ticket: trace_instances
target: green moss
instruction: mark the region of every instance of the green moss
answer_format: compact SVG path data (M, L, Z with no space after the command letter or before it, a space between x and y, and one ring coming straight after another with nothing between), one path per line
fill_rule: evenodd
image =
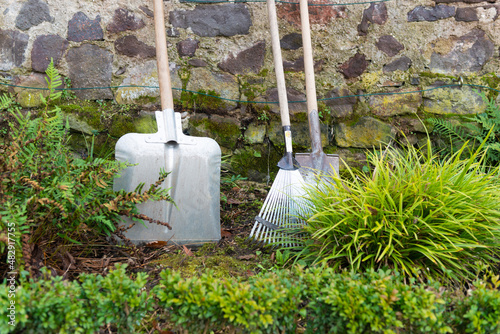
M179 101L183 108L194 109L201 111L215 111L225 109L226 105L225 101L220 98L220 94L212 90L204 91L206 90L200 90L196 93L183 91L181 94L181 98Z
M135 132L140 133L154 133L158 130L156 121L154 116L152 115L146 115L138 117L134 122L135 130Z
M248 101L255 101L258 97L263 95L266 89L262 78L257 78L251 75L244 76L238 76L240 86L240 90L242 94L246 96Z
M300 123L309 121L308 120L307 112L298 112L300 113L296 113L292 115L291 116L291 122Z
M211 119L207 118L197 119L192 119L190 122L190 134L196 136L208 136L214 139L222 146L229 148L234 148L236 145L241 134L241 130L239 125L235 123L228 121L215 121Z
M262 77L267 77L269 74L269 69L265 68L261 70L258 75Z
M135 132L134 120L132 117L124 115L119 115L115 118L114 118L109 129L109 133L110 135L118 138L128 133Z
M159 97L149 96L141 96L134 101L135 104L142 105L153 103L158 103L159 101Z
M482 80L488 86L497 90L499 89L500 85L500 78L497 74L493 73L489 73L481 78L481 82ZM489 92L485 92L489 98L493 98L494 100L498 96L499 92L494 90L489 90Z
M284 153L278 148L270 147L264 143L259 145L253 145L250 147L246 147L236 150L231 158L231 168L237 173L252 180L261 182L266 180L268 173L272 180L278 171L277 163L278 163Z
M257 264L251 262L239 260L231 256L225 255L217 255L207 256L203 255L189 256L183 253L166 255L151 263L171 268L176 271L180 272L182 276L187 277L195 276L208 269L213 270L214 276L219 278L239 276L246 276L248 270L252 271L257 269Z

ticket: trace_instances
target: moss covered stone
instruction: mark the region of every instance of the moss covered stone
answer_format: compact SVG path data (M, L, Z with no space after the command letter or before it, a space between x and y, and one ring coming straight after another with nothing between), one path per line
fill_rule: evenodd
M262 182L268 180L269 176L272 179L276 174L278 170L277 164L283 154L283 150L277 149L269 144L262 144L258 145L246 146L244 148L236 149L233 154L230 161L232 170L236 171L243 176L248 178L252 181Z
M241 135L240 123L237 119L215 115L209 117L206 115L199 114L191 116L189 122L188 131L190 135L194 136L209 137L217 141L219 145L232 149L236 147Z
M212 269L214 277L224 278L238 276L245 276L248 271L252 271L257 269L257 263L239 260L229 255L195 256L188 256L182 253L180 254L168 254L153 262L152 263L172 268L172 270L180 272L183 277L190 277L198 275L198 273L208 268Z
M292 122L291 126L292 132L292 140L294 151L299 152L299 151L310 150L311 144L309 133L309 129L307 120L303 122ZM283 132L281 122L279 121L271 121L268 127L268 135L269 139L275 146L282 147L284 146ZM328 132L326 124L321 124L321 139L324 146L328 145L328 137L327 132Z
M452 87L440 88L424 91L423 97L424 99L424 111L428 113L444 115L449 114L465 115L472 114L481 113L486 110L486 105L477 91L470 87L465 86L463 87Z
M382 147L389 143L394 137L396 133L396 129L390 125L374 118L370 117L362 117L358 122L351 126L347 124L343 123L336 124L334 128L334 137L338 146L343 147L366 148L375 148Z

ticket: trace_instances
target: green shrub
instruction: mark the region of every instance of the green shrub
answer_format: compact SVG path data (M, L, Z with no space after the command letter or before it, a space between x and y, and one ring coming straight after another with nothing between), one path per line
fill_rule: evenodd
M108 324L114 328L120 333L134 333L147 311L151 310L151 304L148 298L148 293L144 290L146 275L139 273L135 279L129 278L125 271L126 265L119 265L105 277L98 275L84 275L80 278L81 284L77 281L63 281L61 276L45 280L33 281L35 280L21 281L12 299L6 293L7 289L0 289L0 333L87 333L91 334L99 332L99 328ZM15 300L15 327L9 324L10 319L7 317L11 300Z
M410 146L403 151L388 148L383 154L372 154L367 158L374 169L372 174L355 173L351 171L351 180L342 180L338 177L330 178L323 187L309 188L307 223L299 232L305 235L297 248L302 259L314 262L326 262L337 268L348 268L352 270L364 270L388 267L401 271L406 276L423 275L456 280L473 279L476 274L476 263L498 263L500 252L499 244L500 236L500 191L498 180L498 168L483 170L481 163L485 156L482 146L468 159L463 160L459 157L466 146L441 163L433 153L429 141L426 147L419 149Z
M492 285L485 281L477 281L473 283L474 288L468 291L468 296L451 302L455 310L452 316L452 322L458 333L476 333L480 334L493 333L500 333L500 285L499 276L491 277Z
M402 278L398 273L380 271L376 272L370 271L364 274L336 274L330 269L313 269L305 272L304 279L308 287L307 299L309 303L307 307L308 313L307 329L306 333L398 333L402 332L411 333L452 333L451 328L445 323L445 301L436 294L440 286L418 286L412 281L408 284L403 283Z
M277 274L271 273L260 276L253 277L247 282L243 282L236 279L223 280L215 278L209 273L197 278L182 279L179 273L165 271L160 274L162 279L156 290L160 306L168 311L168 320L178 328L190 332L203 332L208 329L215 330L227 329L231 332L244 333L263 333L294 332L297 326L302 293L305 287L300 283L300 279L294 278L284 271Z
M36 117L18 110L12 110L10 124L3 143L0 147L0 210L0 251L4 252L8 227L13 231L9 238L16 241L17 254L21 254L22 234L29 235L29 242L39 242L44 239L46 245L56 240L59 246L73 242L88 243L101 236L108 236L112 233L121 233L117 228L122 216L147 219L139 214L135 204L151 200L171 200L166 191L158 187L166 177L166 173L160 174L158 182L142 193L142 185L134 192L112 191L113 179L127 164L116 161L90 157L85 160L74 156L68 146L69 133L70 129L67 121L57 106L50 110L48 106L59 98L61 92L57 92L52 88L58 86L61 80L59 75L51 63L47 70L50 93L49 97L45 102L45 109ZM9 108L8 97L3 97L0 107Z
M183 279L180 274L167 270L160 272L160 283L149 293L145 290L147 276L142 273L131 279L125 270L125 265L119 265L106 276L96 275L82 275L78 281L63 281L60 277L36 281L22 279L13 296L9 296L6 284L0 290L0 333L96 333L106 327L117 333L150 333L144 319L152 318L163 328L174 327L182 333L206 333L218 331L228 333L304 333L358 333L500 333L500 296L498 276L481 281L475 281L467 293L446 289L436 282L421 283L414 279L409 279L393 271L369 271L363 274L343 272L337 274L333 268L322 267L308 268L296 267L292 270L279 270L253 276L246 281L237 278L217 279L207 272L199 277ZM15 301L15 326L11 326L8 319L10 302ZM168 323L164 323L159 315L166 315Z

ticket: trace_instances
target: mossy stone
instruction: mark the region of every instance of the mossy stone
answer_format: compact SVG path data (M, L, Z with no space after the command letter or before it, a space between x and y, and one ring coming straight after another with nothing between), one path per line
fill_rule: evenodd
M114 137L118 138L128 133L132 133L135 132L134 120L131 116L125 115L118 115L118 116L114 118L109 129L109 134Z
M259 145L245 146L244 148L236 149L233 154L230 161L232 170L236 173L248 178L252 181L262 182L266 181L270 178L274 178L278 170L277 164L283 154L282 150L276 149L272 145L261 144Z
M239 140L241 134L240 124L238 120L232 118L213 115L211 117L207 117L207 115L195 115L190 118L188 129L189 134L193 136L209 137L217 141L219 145L228 148L234 149Z

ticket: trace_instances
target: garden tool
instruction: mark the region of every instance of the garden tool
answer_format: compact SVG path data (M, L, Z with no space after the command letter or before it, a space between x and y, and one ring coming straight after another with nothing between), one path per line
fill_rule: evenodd
M274 0L267 0L267 6L271 33L273 57L277 83L281 119L285 145L285 152L283 157L278 163L279 171L268 194L261 209L259 214L255 219L255 223L250 235L251 238L271 243L281 240L281 230L288 228L297 228L304 223L297 218L305 195L304 182L303 178L299 171L299 166L297 162L293 157L292 148L292 137L282 58L279 37L276 9Z
M296 158L302 167L301 172L305 175L306 181L318 176L329 175L337 175L339 170L339 157L335 154L325 154L322 147L319 117L315 84L315 80L312 48L308 7L308 0L300 0L300 11L304 59L307 107L307 111L311 144L312 149L311 153L297 153Z
M124 170L114 183L114 190L134 191L139 184L144 183L146 189L158 180L161 170L170 173L161 186L168 190L175 204L164 201L148 202L138 205L140 213L157 220L169 223L172 229L159 225L137 223L124 235L136 244L158 241L167 241L178 244L199 244L220 241L220 186L221 152L219 145L213 139L187 136L183 133L180 113L174 111L166 42L163 4L163 0L154 0L154 11L156 50L161 103L162 110L155 113L158 130L156 134L146 134L130 133L121 137L116 144L115 151L116 159L133 164Z

